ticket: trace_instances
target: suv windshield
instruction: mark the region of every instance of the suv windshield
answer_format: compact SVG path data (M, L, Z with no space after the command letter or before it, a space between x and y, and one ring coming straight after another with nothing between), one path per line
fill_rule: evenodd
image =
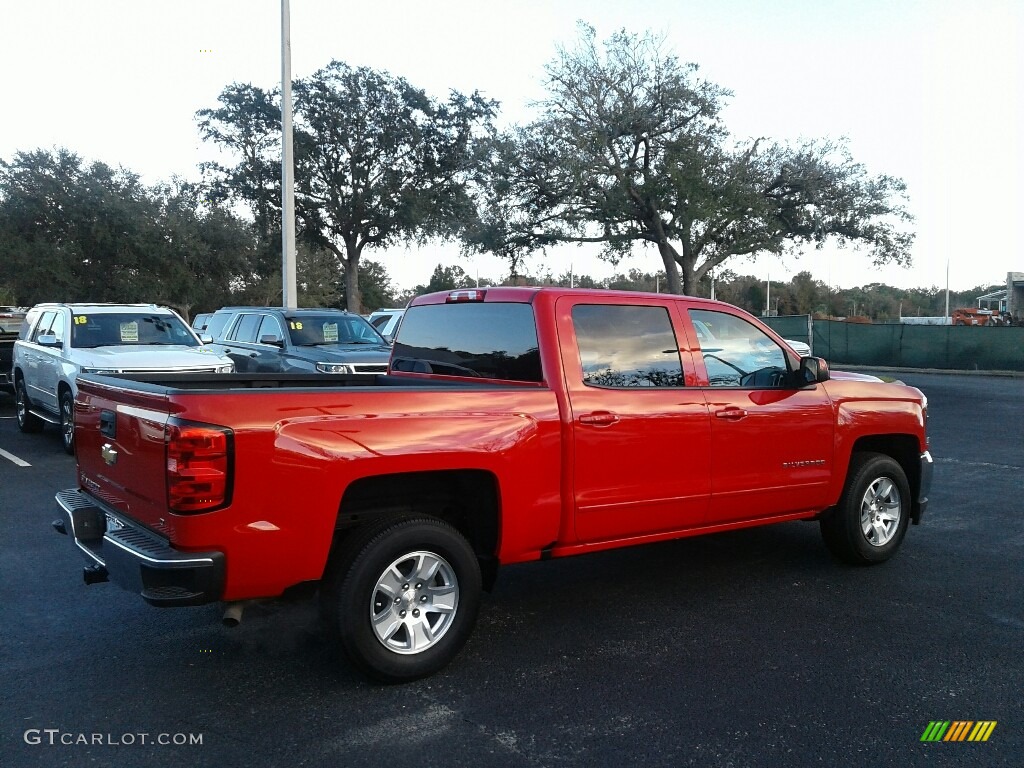
M386 342L366 320L357 315L325 313L321 315L306 314L287 317L289 333L292 343L297 346L312 346L342 344L361 344L386 345Z
M75 312L72 316L71 346L77 348L90 348L109 346L180 345L194 347L200 346L195 337L180 319L174 315L139 312L103 313Z

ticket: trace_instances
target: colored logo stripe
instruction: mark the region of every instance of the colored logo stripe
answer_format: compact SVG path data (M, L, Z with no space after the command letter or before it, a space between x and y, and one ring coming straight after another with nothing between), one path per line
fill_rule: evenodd
M994 729L997 723L996 721L979 721L968 738L968 741L987 741Z
M975 742L988 740L997 725L997 721L930 721L919 741L928 742L950 741L954 742L971 741Z
M944 739L944 741L963 741L967 734L969 729L973 725L973 721L954 721Z

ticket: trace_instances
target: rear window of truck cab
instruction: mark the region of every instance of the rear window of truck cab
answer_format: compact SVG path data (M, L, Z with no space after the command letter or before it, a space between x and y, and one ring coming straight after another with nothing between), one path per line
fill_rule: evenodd
M407 310L393 349L391 370L395 372L422 373L536 383L543 381L534 315L532 305L523 303L475 302L412 306Z

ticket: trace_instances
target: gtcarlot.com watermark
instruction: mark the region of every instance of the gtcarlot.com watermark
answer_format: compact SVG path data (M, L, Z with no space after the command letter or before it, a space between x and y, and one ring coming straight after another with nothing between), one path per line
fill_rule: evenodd
M128 747L140 745L149 745L179 747L198 746L203 745L203 733L168 733L126 732L122 733L72 732L54 728L24 730L23 739L27 745L64 746L95 746Z

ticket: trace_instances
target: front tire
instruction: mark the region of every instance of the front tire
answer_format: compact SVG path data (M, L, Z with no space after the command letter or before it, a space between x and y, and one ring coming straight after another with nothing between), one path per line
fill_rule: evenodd
M69 455L73 455L75 451L74 440L74 400L70 391L65 390L60 396L60 413L63 450Z
M363 673L382 682L397 683L420 679L443 668L455 657L473 630L479 606L481 589L480 565L470 544L455 528L440 520L428 518L390 518L354 532L333 557L323 581L322 607L329 630L337 636L346 655Z
M17 424L20 431L24 433L36 433L41 431L43 427L43 421L29 411L30 404L24 382L24 379L20 378L16 381L15 397Z
M887 455L875 453L857 453L852 457L844 491L837 506L820 519L820 527L825 544L834 555L845 562L857 565L870 565L886 561L897 552L905 536L910 517L911 491L905 474L900 464Z

